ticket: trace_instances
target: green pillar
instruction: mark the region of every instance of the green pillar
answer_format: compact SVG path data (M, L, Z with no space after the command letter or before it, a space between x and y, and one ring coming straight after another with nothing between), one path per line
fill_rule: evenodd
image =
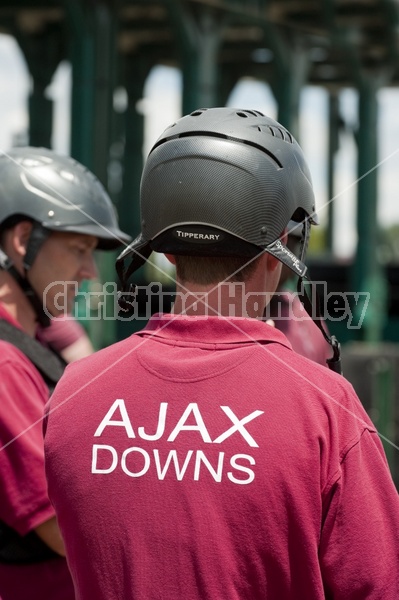
M137 103L143 96L143 90L145 82L153 62L151 58L147 58L144 53L123 56L123 70L122 83L127 91L128 99L126 110L120 117L123 119L122 124L124 135L123 170L123 184L118 209L120 221L125 231L135 238L140 232L140 184L143 166L144 119L144 115L137 111ZM117 340L123 339L144 325L142 321L118 320L116 326ZM134 282L139 283L140 273L135 273Z
M225 106L227 103L230 95L235 86L239 80L242 74L240 69L236 65L229 63L220 66L220 72L218 92L219 101L218 104L220 106Z
M94 105L93 156L93 170L107 188L109 159L112 139L113 107L113 95L116 84L117 61L116 52L116 11L105 2L99 3L93 8L95 53L95 82ZM97 347L104 347L114 343L117 338L117 323L113 317L115 298L111 295L105 295L105 317L100 323ZM115 261L119 251L102 253L99 266L101 282L104 286L108 282L112 283L116 281Z
M300 95L307 78L307 68L308 64L307 53L301 49L291 50L291 58L288 64L285 64L283 68L277 66L277 77L272 87L278 106L278 115L277 120L289 130L293 134L296 139L299 139L299 113Z
M292 44L283 39L282 37L273 26L269 26L266 33L275 57L274 74L271 82L271 88L278 104L278 113L277 120L291 132L298 141L299 137L299 114L300 96L302 89L306 82L309 68L309 59L308 52L300 40L294 40Z
M69 0L64 2L70 31L70 49L72 68L71 155L92 170L106 186L111 133L113 91L115 86L116 68L116 12L110 8L106 2L98 2L89 11L80 0Z
M123 183L122 198L119 211L121 219L127 231L133 238L141 232L139 202L140 184L143 166L144 120L144 115L136 110L137 103L143 96L144 85L153 63L152 59L147 59L142 53L124 56L124 71L123 84L127 90L128 102L124 117L125 144L123 162Z
M201 18L195 42L183 48L183 53L181 58L183 71L183 102L182 106L183 114L187 114L198 108L206 108L216 106L218 102L218 55L220 40L220 34L218 25L216 20L210 11L205 11L201 14Z
M339 145L339 125L340 121L339 112L339 101L338 94L332 91L329 95L329 126L327 167L328 189L328 211L327 234L327 250L332 256L333 252L334 216L334 199L335 193L334 182L335 168L334 161Z
M222 39L222 23L216 12L208 7L200 7L195 18L189 9L176 0L168 0L171 22L175 32L180 62L182 66L183 78L183 95L182 108L183 114L187 114L198 108L206 108L216 106L219 98L218 91L218 54Z
M382 333L386 317L386 305L387 285L377 260L378 227L377 218L377 168L378 158L377 135L377 117L378 113L377 98L378 83L375 78L363 76L359 83L359 128L357 136L358 156L357 218L357 224L358 240L352 275L352 290L358 292L369 292L369 301L365 315L363 327L358 333L359 339L372 342L376 342L382 339ZM359 301L354 310L358 312L363 310L365 301Z
M44 147L51 148L52 129L53 125L53 101L45 97L44 93L47 85L43 85L33 78L33 89L29 96L29 145L39 147Z
M97 2L93 10L94 25L95 57L94 118L93 145L93 151L94 171L106 187L107 183L110 147L112 138L113 108L113 94L116 86L117 64L116 43L117 35L117 18L116 11L109 6L107 2Z
M70 36L70 58L72 67L71 128L71 155L90 169L94 168L93 148L95 79L96 50L95 45L94 25L92 15L85 11L83 3L78 0L64 0L65 9Z
M51 148L51 143L53 124L53 102L45 96L46 89L50 84L59 63L63 57L63 37L58 27L49 26L39 33L30 34L26 33L18 34L17 38L26 60L29 71L32 77L32 89L30 93L28 102L29 114L29 145Z
M64 1L71 33L72 89L71 155L84 164L94 172L106 187L112 129L113 95L116 73L116 11L111 9L107 2L98 2L90 9L77 0ZM114 298L105 294L104 318L85 322L95 348L105 347L116 340L116 323L114 319L105 317L112 315ZM114 282L116 276L114 267L116 252L110 252L99 255L99 283ZM87 289L92 289L89 282Z

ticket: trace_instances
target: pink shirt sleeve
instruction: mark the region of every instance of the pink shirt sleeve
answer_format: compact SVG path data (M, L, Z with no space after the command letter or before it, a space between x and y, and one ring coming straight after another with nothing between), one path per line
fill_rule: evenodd
M47 486L44 468L44 450L42 430L42 421L44 404L48 396L48 390L38 372L22 354L8 343L1 343L3 356L0 362L0 484L0 519L23 535L33 529L53 516L54 512L47 495ZM8 357L4 359L4 353L8 351Z
M358 442L348 449L342 459L340 471L331 486L328 496L328 506L321 534L320 551L320 560L326 587L326 596L339 600L364 600L397 600L399 596L399 524L397 492L391 482L386 481L390 477L381 443L377 434L366 429Z
M62 317L58 317L51 320L50 326L45 328L40 328L37 333L37 337L41 343L44 343L52 346L56 352L60 352L67 347L71 345L86 335L85 331L81 324L72 317L67 315Z

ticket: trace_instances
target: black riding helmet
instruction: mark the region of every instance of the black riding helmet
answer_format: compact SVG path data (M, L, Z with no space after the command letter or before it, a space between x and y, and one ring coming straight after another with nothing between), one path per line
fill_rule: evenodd
M97 248L105 250L115 249L122 244L130 241L130 237L119 229L115 209L106 191L98 179L82 165L70 157L61 156L48 149L32 147L22 147L0 154L0 231L8 228L23 220L30 220L33 225L24 261L25 275L21 275L13 266L4 251L0 248L0 267L9 271L24 290L34 307L41 324L45 325L49 323L40 300L30 285L27 275L42 244L52 231L71 232L95 236L99 239Z
M276 121L255 110L240 110L232 108L199 109L180 119L164 131L149 153L141 179L141 234L119 256L116 266L121 282L121 306L126 293L132 293L127 280L148 258L153 250L177 255L254 257L266 250L289 267L299 278L299 284L306 276L307 267L303 262L308 244L310 225L317 224L314 196L310 173L301 149L291 134ZM280 236L291 222L302 224L300 257L295 256L281 241ZM334 350L334 357L328 361L332 369L339 370L339 346L337 341L327 335L318 316L315 321ZM304 299L305 308L309 311L309 300ZM125 270L125 258L130 258L130 263Z
M152 250L175 254L209 256L244 256L253 257L265 250L278 257L298 275L305 275L306 268L302 261L308 243L309 223L316 223L315 202L310 173L301 149L291 134L277 122L257 111L228 108L199 109L179 120L164 131L151 150L143 172L141 184L141 235L120 254L117 264L118 273L123 273L123 260L131 256L132 262L125 275L128 276L148 258ZM278 239L290 220L303 224L302 256L299 261Z

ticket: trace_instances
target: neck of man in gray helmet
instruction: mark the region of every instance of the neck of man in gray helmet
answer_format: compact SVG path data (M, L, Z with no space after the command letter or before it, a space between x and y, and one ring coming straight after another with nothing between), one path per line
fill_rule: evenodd
M256 267L247 280L243 282L233 282L225 281L211 283L207 285L201 285L188 281L176 281L176 296L173 308L173 314L184 314L188 316L208 316L262 318L265 309L277 287L281 269L281 263L268 254L264 253L257 262Z
M30 335L34 336L36 331L37 325L36 314L32 305L27 298L25 293L12 275L7 270L0 270L0 301L8 313L20 324L24 331ZM23 274L23 260L27 243L31 229L31 224L27 221L21 221L20 223L2 233L1 240L1 247L17 271Z
M27 299L25 294L12 276L6 271L0 270L0 302L4 308L10 315L13 319L17 321L25 332L34 337L36 332L37 327L36 314L31 304Z

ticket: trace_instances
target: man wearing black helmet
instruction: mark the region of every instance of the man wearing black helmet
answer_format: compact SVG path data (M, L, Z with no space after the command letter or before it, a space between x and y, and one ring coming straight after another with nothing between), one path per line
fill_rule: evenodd
M119 256L117 267L125 293L124 302L129 302L128 278L156 251L164 253L176 267L177 288L173 314L154 315L143 331L68 368L51 400L45 443L46 465L50 497L54 503L79 600L217 599L396 600L399 596L399 503L377 432L350 386L337 371L339 367L339 344L325 333L333 349L328 369L293 352L286 337L261 319L278 284L282 261L302 279L307 276L304 258L310 223L316 221L310 173L298 144L282 126L256 111L219 108L197 111L177 121L162 134L147 158L141 185L141 235ZM302 224L302 250L298 259L285 245L289 219Z
M80 164L70 158L58 156L48 149L28 148L15 149L0 156L0 376L1 380L0 403L0 598L6 600L73 600L75 596L65 557L64 546L47 492L44 468L42 417L49 392L63 371L63 362L34 339L38 325L45 327L52 318L70 310L78 284L97 275L92 251L96 248L115 248L129 239L119 228L111 201L98 180Z

